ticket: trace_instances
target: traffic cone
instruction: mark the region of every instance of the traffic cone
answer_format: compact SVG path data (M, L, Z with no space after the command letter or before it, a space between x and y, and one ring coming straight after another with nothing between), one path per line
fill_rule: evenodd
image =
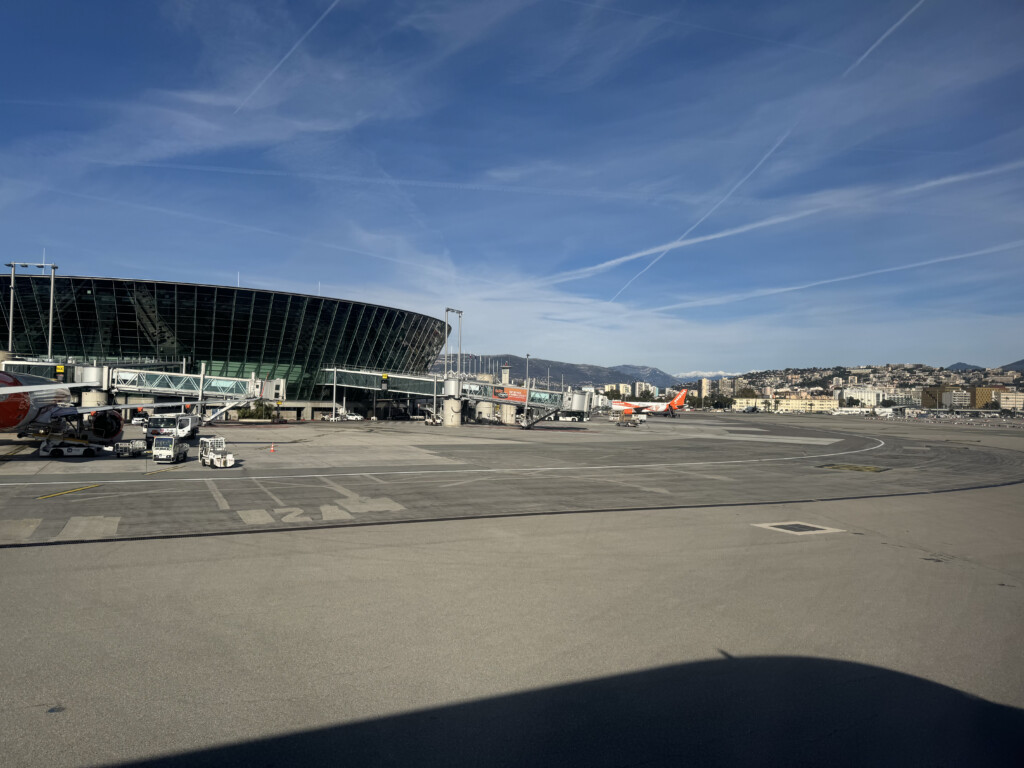
M275 452L275 445L272 441L271 449L270 447L270 452Z

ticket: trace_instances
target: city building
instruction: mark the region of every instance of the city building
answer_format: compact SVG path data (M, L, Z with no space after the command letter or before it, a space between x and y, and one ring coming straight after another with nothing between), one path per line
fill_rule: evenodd
M1024 409L1024 392L1018 392L1007 390L1003 390L995 393L995 398L1001 409L1016 410L1020 410Z

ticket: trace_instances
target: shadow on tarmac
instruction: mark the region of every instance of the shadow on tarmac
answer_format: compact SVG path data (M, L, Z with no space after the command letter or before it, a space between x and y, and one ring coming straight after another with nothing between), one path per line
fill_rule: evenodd
M728 658L720 660L678 665L220 747L134 763L138 766L442 766L690 766L713 765L811 766L1017 766L1024 764L1024 710L998 705L926 680L872 666L832 660L797 657ZM345 697L345 680L338 680L338 697Z

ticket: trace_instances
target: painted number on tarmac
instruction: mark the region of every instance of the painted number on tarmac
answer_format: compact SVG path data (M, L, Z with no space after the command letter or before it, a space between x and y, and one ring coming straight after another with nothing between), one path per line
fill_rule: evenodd
M404 509L402 505L388 498L380 497L341 500L334 504L321 505L317 510L305 510L301 508L286 508L237 510L237 514L246 525L266 525L278 523L305 523L317 521L334 521L355 519L353 515L367 512L400 511Z

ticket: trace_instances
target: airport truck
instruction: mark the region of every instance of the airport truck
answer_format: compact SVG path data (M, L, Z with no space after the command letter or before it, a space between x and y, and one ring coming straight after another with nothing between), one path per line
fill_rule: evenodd
M233 466L235 462L233 454L228 451L225 438L217 436L199 438L199 458L202 465L217 468L227 468Z
M194 438L198 433L201 422L201 417L196 415L180 413L178 414L164 415L151 417L146 428L147 439L151 441L156 437L169 435L177 438L186 439Z
M188 444L174 436L166 435L160 435L153 438L152 457L155 462L162 463L178 463L187 460L188 448Z

